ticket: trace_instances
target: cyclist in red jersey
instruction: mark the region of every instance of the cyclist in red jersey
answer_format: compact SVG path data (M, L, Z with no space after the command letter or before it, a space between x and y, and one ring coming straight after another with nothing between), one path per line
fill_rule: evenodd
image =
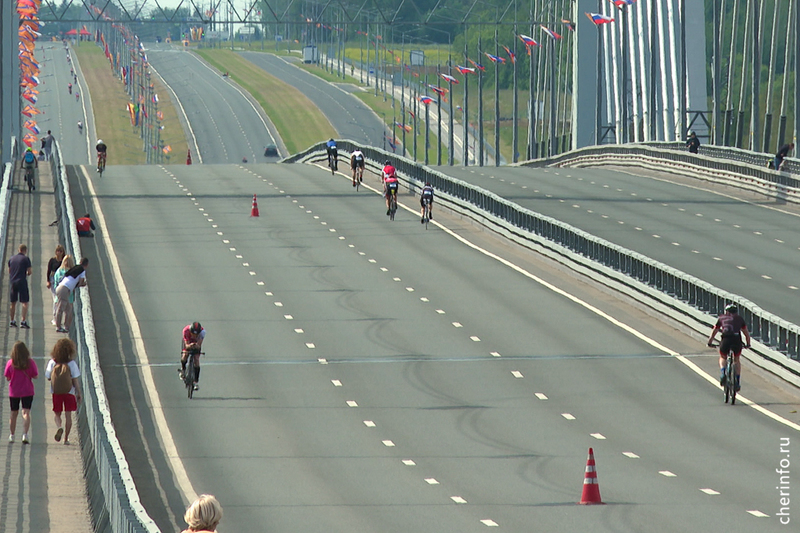
M727 357L729 350L734 350L734 356L736 375L736 391L740 390L740 380L741 370L740 357L743 347L750 347L751 339L745 321L738 313L738 308L733 304L729 304L725 309L725 314L719 316L707 344L711 347L718 331L722 331L722 337L719 347L719 364L721 372L720 379L720 385L725 386L725 369L727 362ZM746 340L746 344L742 345L741 333L744 333Z
M396 176L396 169L392 166L388 160L387 160L381 174L382 181L384 185L384 196L387 208L387 217L390 213L391 208L390 205L390 196L393 191L396 196L398 189L398 182Z

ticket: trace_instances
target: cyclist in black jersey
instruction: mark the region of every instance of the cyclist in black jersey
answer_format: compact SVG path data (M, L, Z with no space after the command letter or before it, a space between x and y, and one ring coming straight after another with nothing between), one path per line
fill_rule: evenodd
M420 204L421 206L421 223L425 223L425 207L427 203L429 206L429 219L433 220L432 212L432 208L434 197L434 192L433 188L430 183L426 183L421 192Z
M708 346L713 346L713 342L718 332L722 331L722 338L719 345L720 384L725 386L725 369L727 362L728 351L733 350L736 370L736 391L740 390L740 382L741 368L740 357L743 347L750 347L751 339L745 321L738 313L738 308L733 304L729 304L725 309L725 313L719 317L713 329L708 341ZM746 340L746 345L742 344L741 333L744 333Z

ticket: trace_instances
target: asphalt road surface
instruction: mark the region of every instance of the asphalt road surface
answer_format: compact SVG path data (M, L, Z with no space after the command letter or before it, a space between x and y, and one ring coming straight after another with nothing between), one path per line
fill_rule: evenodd
M113 417L145 506L164 532L180 527L186 497L201 492L215 493L226 509L221 531L330 532L482 531L494 525L505 531L779 531L779 466L798 445L797 431L745 405L725 406L718 386L693 369L692 363L715 374L715 355L663 324L538 262L535 258L434 209L436 221L427 231L418 221L418 200L402 194L396 222L388 221L379 195L365 187L356 193L346 177L307 165L177 165L168 167L115 167L114 179L87 178L79 168L69 169L75 201L94 205L100 230L81 244L93 261L88 274L101 358ZM208 329L199 390L190 401L176 373L181 328L196 319ZM579 506L588 447L594 447L603 506ZM258 194L260 218L249 217L253 192ZM368 175L364 184L378 188L376 177Z
M39 137L44 137L49 129L61 146L64 162L68 164L85 164L96 159L94 147L97 139L94 128L90 96L78 66L77 55L73 53L68 54L62 43L49 43L41 43L42 62L47 66L40 88L38 107L44 113L33 117L41 130ZM78 128L78 121L82 122L84 126L81 133ZM71 94L68 87L71 82L73 86ZM39 144L32 147L38 152Z
M797 231L800 209L728 187L704 185L700 180L684 180L666 175L637 176L635 170L552 168L484 168L438 167L442 172L489 190L524 207L565 222L604 239L646 255L752 301L768 311L796 324L800 323L800 312L794 302L800 287L800 236Z
M384 142L383 137L385 130L384 124L366 104L336 84L329 83L314 75L292 64L293 58L286 58L267 53L253 52L239 52L242 56L257 66L306 95L325 115L338 133L338 138L349 139L367 146L382 147ZM355 89L355 85L348 85Z
M224 163L240 163L245 159L250 163L277 159L264 157L264 149L269 143L282 146L261 107L246 93L203 61L193 53L166 45L150 44L148 48L148 57L152 65L177 97L188 120L187 137L196 162L209 164ZM197 159L197 150L201 156Z

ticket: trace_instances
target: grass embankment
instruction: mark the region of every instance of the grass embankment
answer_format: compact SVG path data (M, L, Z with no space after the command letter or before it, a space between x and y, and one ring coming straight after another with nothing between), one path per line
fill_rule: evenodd
M311 100L293 87L279 80L237 54L225 49L198 49L197 53L210 64L221 71L227 71L230 77L251 94L262 107L273 123L290 153L296 153L314 144L335 136L335 130L325 116Z
M146 164L146 156L138 127L132 126L127 106L130 100L121 81L114 76L102 49L90 42L81 42L76 48L82 72L90 91L94 115L95 126L98 138L102 138L110 148L109 164L131 165ZM186 153L188 145L176 111L168 92L154 76L154 88L159 100L158 108L164 115L164 120L160 123L165 127L160 133L165 145L171 146L173 155ZM172 161L180 161L180 157L172 157Z

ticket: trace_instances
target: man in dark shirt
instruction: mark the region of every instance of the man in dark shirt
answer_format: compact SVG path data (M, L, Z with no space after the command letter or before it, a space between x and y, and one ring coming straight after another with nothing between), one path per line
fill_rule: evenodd
M691 131L688 139L686 143L686 147L688 147L689 152L692 153L697 154L700 146L700 142L696 135L695 131Z
M794 148L795 147L794 143L789 143L782 146L778 151L775 156L774 163L774 170L780 170L780 166L782 165L783 161Z
M10 302L10 327L17 327L15 317L16 304L18 300L22 305L22 311L20 327L25 328L29 328L27 321L29 294L27 278L32 272L32 265L30 260L27 256L27 247L24 243L19 246L19 253L8 260L8 267L10 290L9 298Z

